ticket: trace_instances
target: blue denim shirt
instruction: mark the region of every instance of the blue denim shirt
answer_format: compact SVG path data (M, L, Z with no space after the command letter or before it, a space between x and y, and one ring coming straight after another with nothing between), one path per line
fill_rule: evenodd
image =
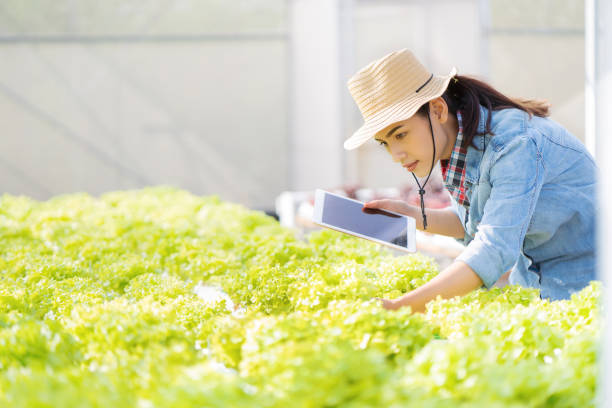
M541 297L554 300L567 298L596 278L595 267L596 166L593 158L578 139L553 120L534 116L530 119L526 112L516 109L492 110L491 127L494 135L475 136L473 143L482 150L470 146L467 151L465 185L470 204L469 211L452 200L452 209L459 217L465 229L464 239L459 241L467 246L457 259L466 263L478 274L486 287L490 287L507 271L511 269L509 283L540 289ZM484 131L489 110L481 106L479 133Z

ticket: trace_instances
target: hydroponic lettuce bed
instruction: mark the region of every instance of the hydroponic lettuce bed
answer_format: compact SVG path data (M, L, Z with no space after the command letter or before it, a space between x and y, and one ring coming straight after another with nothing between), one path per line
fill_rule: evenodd
M107 194L98 199L83 194L64 196L45 202L4 195L0 200L0 407L244 407L356 407L360 406L473 407L585 407L593 405L597 368L595 363L599 332L597 313L599 286L594 283L568 301L543 302L535 291L516 287L478 291L461 299L433 302L425 315L410 314L408 310L385 311L371 298L378 296L391 298L420 285L438 273L434 263L421 255L397 257L374 244L330 231L313 232L306 243L266 215L212 198L201 198L179 190L160 188ZM205 295L217 286L230 298L216 302Z

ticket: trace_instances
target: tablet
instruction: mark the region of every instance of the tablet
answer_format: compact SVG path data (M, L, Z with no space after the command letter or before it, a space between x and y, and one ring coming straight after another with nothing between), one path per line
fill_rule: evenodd
M389 211L376 209L364 209L362 202L317 189L315 193L315 199L313 220L315 224L383 244L402 251L411 252L416 252L416 223L414 218Z

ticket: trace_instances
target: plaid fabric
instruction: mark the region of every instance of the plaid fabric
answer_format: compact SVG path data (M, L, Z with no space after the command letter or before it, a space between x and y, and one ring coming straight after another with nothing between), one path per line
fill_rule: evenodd
M440 160L444 184L457 203L469 209L469 201L465 193L464 181L465 179L465 162L467 151L467 149L462 148L463 132L461 112L457 110L457 116L459 129L454 147L449 160Z

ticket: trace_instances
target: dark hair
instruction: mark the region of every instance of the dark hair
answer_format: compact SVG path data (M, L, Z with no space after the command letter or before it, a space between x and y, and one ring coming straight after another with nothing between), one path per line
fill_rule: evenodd
M472 77L456 75L451 79L447 88L442 97L448 105L449 112L456 115L457 110L461 110L463 129L463 147L467 148L472 142L474 136L478 134L478 126L480 118L480 104L490 111L494 111L512 108L520 109L528 113L530 118L534 115L541 117L549 116L550 105L547 101L516 98L509 98L486 83ZM484 134L494 134L491 130L491 115L488 115ZM429 102L419 108L417 114L425 116L429 110Z

